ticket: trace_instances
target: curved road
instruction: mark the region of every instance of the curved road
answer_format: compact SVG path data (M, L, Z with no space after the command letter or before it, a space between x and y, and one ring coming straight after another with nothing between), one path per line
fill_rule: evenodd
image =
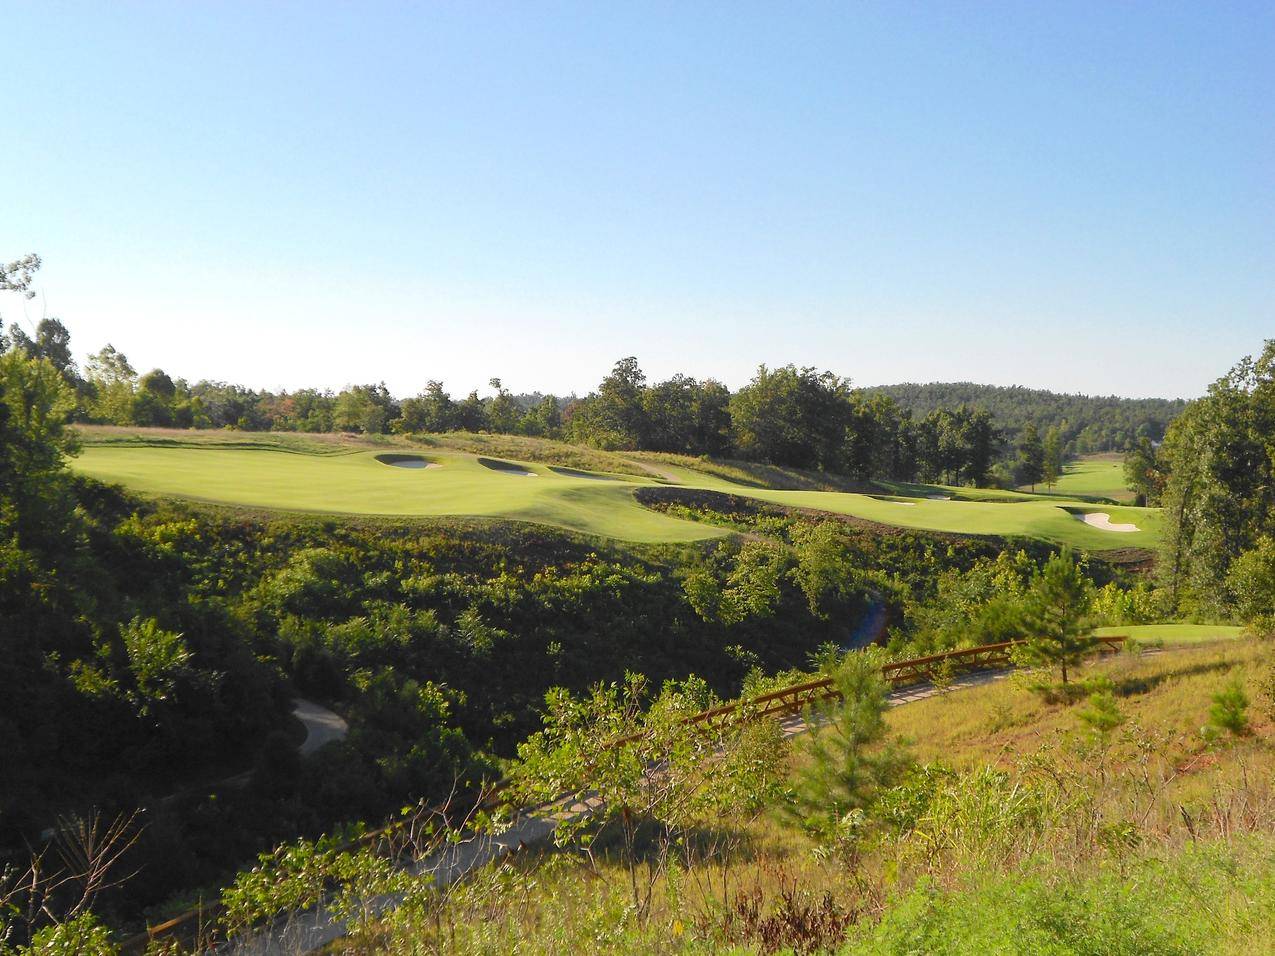
M330 742L344 738L348 732L348 724L340 715L312 701L296 697L294 701L293 715L299 719L306 728L306 736L300 745L299 750L302 755L308 755Z

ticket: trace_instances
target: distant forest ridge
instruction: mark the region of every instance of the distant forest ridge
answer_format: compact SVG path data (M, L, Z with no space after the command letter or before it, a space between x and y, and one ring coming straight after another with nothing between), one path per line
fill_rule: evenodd
M1057 426L1073 453L1082 454L1106 451L1122 451L1133 446L1143 437L1159 443L1169 423L1182 413L1188 403L1186 399L1132 398L1061 393L1022 386L997 386L970 382L932 383L909 383L861 388L864 393L885 395L919 419L938 409L966 405L987 410L1011 443L1027 423L1031 422L1042 432Z

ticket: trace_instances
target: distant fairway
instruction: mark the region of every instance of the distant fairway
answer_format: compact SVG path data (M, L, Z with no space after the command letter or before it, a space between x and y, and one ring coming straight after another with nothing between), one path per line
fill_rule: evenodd
M132 429L126 433L86 430L84 452L71 463L78 472L146 494L277 511L396 517L473 517L524 521L633 542L683 542L724 536L723 529L668 516L641 506L632 495L635 487L660 485L725 492L782 505L821 510L905 528L966 534L1031 537L1092 551L1154 546L1161 521L1158 510L1096 505L1052 496L983 492L927 486L891 486L889 495L762 488L738 483L682 465L663 462L648 468L614 455L608 463L615 471L595 472L548 463L476 455L443 447L441 439L427 448L389 440L373 443L287 436L216 433L161 434ZM1064 509L1108 512L1113 522L1137 524L1138 532L1115 534L1089 527ZM403 458L419 458L430 467L406 467ZM936 500L942 494L985 500Z
M1052 489L1054 494L1065 496L1090 496L1107 498L1120 502L1133 502L1134 494L1125 484L1123 457L1114 455L1097 455L1083 457L1066 465L1063 474ZM1038 484L1037 490L1044 490Z
M1238 626L1171 623L1173 624L1162 624L1101 627L1093 631L1096 636L1126 636L1140 642L1161 642L1167 645L1192 644L1239 638L1243 633L1243 628Z

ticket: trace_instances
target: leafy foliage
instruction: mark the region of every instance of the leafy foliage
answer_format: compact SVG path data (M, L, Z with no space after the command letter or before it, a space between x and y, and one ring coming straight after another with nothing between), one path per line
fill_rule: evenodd
M875 387L865 390L892 398L904 410L919 418L939 409L965 405L987 409L997 427L1003 430L1010 441L1022 445L1025 441L1025 431L1029 423L1038 434L1052 427L1058 428L1065 449L1074 454L1127 450L1143 438L1159 442L1170 423L1187 404L1182 400L1140 399L1062 394L1019 386L993 386L964 383L903 384Z
M1262 537L1275 535L1275 405L1275 340L1270 340L1258 358L1246 358L1210 387L1207 397L1191 404L1169 431L1157 457L1169 474L1162 501L1166 520L1160 564L1174 604L1190 612L1217 617L1227 617L1227 577L1234 562L1246 551L1261 548ZM1242 568L1234 582L1242 589L1263 561L1259 558Z

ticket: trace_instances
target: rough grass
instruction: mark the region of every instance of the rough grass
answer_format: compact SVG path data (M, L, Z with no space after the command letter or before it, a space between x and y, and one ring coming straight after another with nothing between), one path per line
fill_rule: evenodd
M338 944L337 951L355 953L373 939L379 951L466 953L649 952L704 953L840 952L845 953L1268 953L1275 929L1275 799L1275 724L1264 688L1271 679L1272 647L1248 638L1144 656L1122 655L1095 660L1081 670L1084 678L1107 677L1128 720L1105 745L1096 742L1077 717L1083 705L1049 704L1016 679L964 690L891 710L890 729L910 735L918 759L957 768L959 781L990 780L990 787L972 786L941 812L918 818L919 831L870 837L851 857L818 856L807 836L780 823L776 813L741 822L734 850L725 857L705 857L658 877L649 915L640 919L628 904L628 878L604 835L587 855L571 851L525 852L458 885L444 908L423 916L401 909L367 937ZM1252 700L1253 734L1206 745L1199 732L1214 692L1236 679L1244 682ZM1019 813L1010 806L1029 794L1027 810Z
M647 477L649 472L622 455L575 445L549 439L523 436L454 432L450 433L413 435L410 441L431 447L442 448L492 457L540 462L590 472Z
M648 469L680 483L691 484L706 476L747 487L782 490L869 492L873 490L870 483L857 482L847 477L830 473L731 459L720 459L654 452L632 452L627 455L634 460L647 464Z
M1212 754L1198 731L1207 721L1212 696L1237 678L1244 683L1253 702L1262 699L1261 683L1272 658L1271 645L1255 640L1223 640L1187 645L1148 655L1123 653L1091 659L1074 678L1080 682L1100 675L1113 681L1115 697L1130 721L1171 736L1175 742L1172 754L1183 761L1199 760L1198 769L1181 777L1165 794L1171 799L1179 788L1199 789L1193 781L1199 773L1219 779L1238 776L1240 763L1267 781L1275 781L1275 722L1253 706L1254 736ZM892 731L912 741L919 760L938 760L959 768L988 762L1001 765L1084 732L1075 704L1051 703L1030 688L1035 676L1021 671L1001 681L957 691L893 709L888 717ZM1159 630L1196 625L1162 625ZM1133 769L1123 764L1116 771Z

